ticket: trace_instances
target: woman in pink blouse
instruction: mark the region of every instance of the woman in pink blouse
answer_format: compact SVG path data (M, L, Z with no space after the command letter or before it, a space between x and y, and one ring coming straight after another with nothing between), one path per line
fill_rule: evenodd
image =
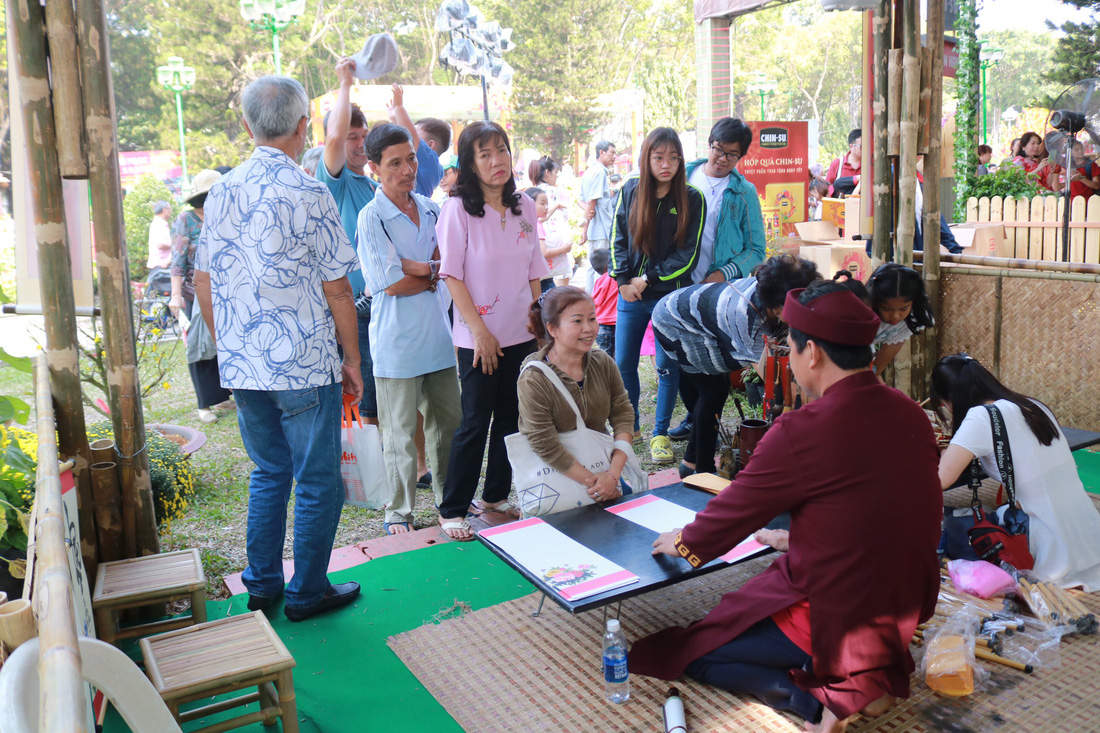
M512 475L503 438L518 431L518 400L516 386L523 360L537 348L526 324L531 303L540 295L540 281L549 273L538 242L535 205L527 195L517 191L512 172L512 158L508 136L498 124L481 120L465 128L458 140L459 173L447 201L443 203L437 227L441 257L439 276L445 279L455 307L453 333L462 390L462 420L453 440L440 511L441 526L451 538L464 541L474 538L465 516L477 489L487 437L489 451L481 508L519 514L508 501Z

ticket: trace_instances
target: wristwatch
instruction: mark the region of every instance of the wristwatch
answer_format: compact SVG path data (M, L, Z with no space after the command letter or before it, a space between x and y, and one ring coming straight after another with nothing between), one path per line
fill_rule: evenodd
M649 283L648 273L644 273L640 278L647 286Z

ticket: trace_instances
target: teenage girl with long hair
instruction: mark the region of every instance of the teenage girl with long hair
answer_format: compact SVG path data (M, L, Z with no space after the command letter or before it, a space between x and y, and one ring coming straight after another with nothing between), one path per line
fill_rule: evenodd
M613 220L611 273L619 287L616 334L616 360L635 412L635 433L639 430L638 412L639 392L638 364L642 340L656 304L663 296L691 283L691 274L697 262L706 204L701 192L687 183L682 146L675 129L660 126L646 137L639 152L639 174L626 182L619 195ZM656 344L656 360L658 383L656 423L650 445L652 461L660 463L673 462L674 456L667 433L678 391L678 367L661 346Z

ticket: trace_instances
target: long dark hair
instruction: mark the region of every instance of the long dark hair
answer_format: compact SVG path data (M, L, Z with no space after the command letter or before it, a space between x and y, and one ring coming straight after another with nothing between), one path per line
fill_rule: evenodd
M931 381L933 399L937 406L949 401L952 409L953 432L958 432L969 410L988 401L1002 399L1012 402L1020 408L1029 427L1039 442L1048 447L1059 435L1058 427L1038 401L1008 389L975 359L963 353L941 358L933 369Z
M1032 138L1038 138L1042 142L1041 136L1038 133L1031 131L1023 133L1020 139L1016 155L1018 156L1027 157L1024 149L1030 142Z
M872 309L878 312L878 308L886 299L899 298L912 302L912 307L910 313L905 320L911 332L916 333L935 324L933 311L921 275L912 269L894 262L890 262L882 265L874 271L868 283Z
M475 121L465 128L459 136L457 147L459 163L457 178L451 188L450 196L460 196L465 210L469 215L481 218L485 216L485 201L481 183L476 170L476 157L479 148L491 145L499 138L511 154L510 142L506 132L499 124L489 121ZM508 177L503 187L502 202L515 215L520 215L522 211L520 205L521 197L516 188L514 177L509 165Z
M545 182L545 175L550 172L559 169L559 165L552 160L549 156L543 156L538 159L531 161L528 167L528 177L532 186L536 187Z
M649 156L655 149L668 148L680 157L680 163L671 182L670 194L673 198L673 206L679 212L677 225L672 242L678 250L686 243L690 212L690 205L686 181L685 163L682 145L676 131L669 127L658 127L649 133L642 144L639 154L639 182L628 219L628 225L634 248L652 258L657 252L656 230L657 210L656 195L657 181L652 172Z

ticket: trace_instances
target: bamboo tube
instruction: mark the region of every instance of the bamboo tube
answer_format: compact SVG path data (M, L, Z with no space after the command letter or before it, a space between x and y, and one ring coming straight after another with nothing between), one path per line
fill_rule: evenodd
M893 48L888 51L887 122L887 134L886 138L887 156L896 157L900 155L900 123L902 111L903 63L903 51L899 48ZM895 25L900 24L901 18L895 16L894 21Z
M890 27L891 9L890 0L882 0L880 7L873 12L873 67L874 73L872 189L873 205L873 225L872 246L873 264L877 265L888 258L893 219L892 210L892 181L887 144L888 104L888 58L890 46Z
M40 356L36 370L36 406L38 446L38 478L36 492L37 521L35 550L38 557L34 595L39 623L40 650L38 667L41 689L39 718L41 730L86 733L85 694L65 540L66 535L57 457L53 409L46 358Z
M134 512L133 556L157 553L159 546L153 505L148 455L144 449L145 431L138 377L131 291L127 271L127 258L122 211L113 95L110 72L110 54L103 0L82 0L77 7L81 53L85 122L88 138L88 157L96 240L99 290L102 304L109 393L115 437L120 450L119 471L124 498L128 496Z
M17 83L12 91L13 107L18 107L28 139L27 151L41 294L51 386L57 409L57 439L63 456L74 460L73 476L77 492L81 544L80 551L88 576L95 577L97 558L89 471L89 458L78 364L77 336L70 252L64 214L65 207L59 170L53 108L49 85L43 16L40 6L8 0L6 14ZM51 463L51 471L56 469L57 459Z
M942 254L938 255L940 261L946 263L1015 269L1025 269L1048 272L1078 273L1100 275L1100 264L1091 263L1059 262L1029 259L992 257L971 255ZM919 261L923 259L927 260L930 253L927 249L922 253L915 253L914 258Z
M72 0L51 0L45 4L45 16L49 47L50 78L53 98L60 172L62 178L83 179L88 178L88 165L84 154L83 131L83 104L81 96L80 73L76 39L76 23Z
M112 463L116 461L116 453L114 440L108 439L99 439L90 443L90 452L93 465L97 463Z
M1092 283L1100 283L1100 274L1093 274L1007 269L998 269L947 264L944 270L949 274L982 276L993 277L1008 277L1015 278L1066 281Z
M943 101L943 74L944 0L928 0L927 7L926 35L931 56L930 101L927 113L929 130L928 148L924 160L925 181L923 188L924 201L922 226L924 250L928 255L924 260L923 277L927 294L935 313L943 313L940 292L940 233L943 130L941 124ZM918 372L917 382L926 388L931 382L931 372L939 353L938 327L934 325L922 331L923 371Z
M30 601L23 599L19 599L0 605L0 641L9 652L13 651L25 642L37 636L37 626Z
M930 121L929 116L932 92L931 87L932 53L928 46L919 47L919 93L918 116L919 123L917 133L917 153L923 155L928 152L930 137ZM931 44L931 33L927 41Z
M110 562L123 559L123 547L120 491L117 471L115 462L93 463L91 470L99 544L100 562Z
M912 264L913 242L915 231L915 202L917 182L916 173L918 112L919 102L919 35L918 0L904 0L901 22L903 43L901 109L899 126L900 132L900 152L898 162L899 184L898 188L897 233L894 261L907 266Z

